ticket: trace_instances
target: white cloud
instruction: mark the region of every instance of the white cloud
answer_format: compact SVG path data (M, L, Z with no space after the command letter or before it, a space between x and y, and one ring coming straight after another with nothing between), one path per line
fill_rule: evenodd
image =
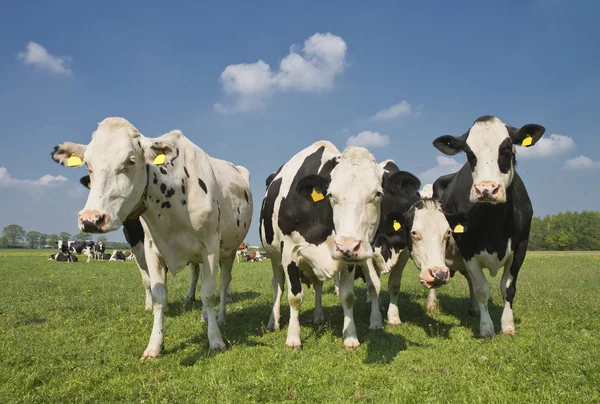
M575 149L575 143L571 137L557 134L551 134L553 135L543 137L534 145L530 147L519 147L517 153L517 157L532 158L541 158L555 156L567 153Z
M600 168L600 161L595 161L583 155L579 156L566 161L563 168L576 170L577 169L591 169Z
M254 63L248 63L228 65L221 74L220 79L225 93L235 99L232 106L217 104L213 105L217 112L245 112L260 108L265 106L269 97L278 92L295 92L318 93L333 89L336 76L342 74L346 65L346 58L347 45L341 37L328 33L316 33L305 41L301 49L294 45L290 49L290 53L281 60L278 71L273 71L270 65L261 60Z
M390 140L388 136L383 135L378 132L364 131L350 137L347 141L347 146L372 147L372 148L381 147L388 145Z
M403 100L399 103L395 104L376 113L372 118L372 120L390 120L398 118L398 117L410 115L412 111L412 106L405 100Z
M72 70L68 67L72 61L71 57L65 56L55 56L51 54L41 45L35 42L31 41L27 44L25 51L17 54L17 58L21 60L26 64L35 65L43 69L45 69L57 74L72 75Z
M0 187L14 187L37 188L56 185L67 181L67 178L61 175L57 176L45 175L36 180L22 180L11 177L8 171L5 167L0 167Z
M452 158L444 156L437 156L436 159L437 165L430 169L419 174L418 176L423 184L431 184L435 182L440 176L452 173L458 171L463 165Z

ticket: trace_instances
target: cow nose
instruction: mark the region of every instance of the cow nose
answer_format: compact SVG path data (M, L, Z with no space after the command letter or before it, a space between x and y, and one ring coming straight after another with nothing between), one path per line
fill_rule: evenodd
M106 223L106 215L101 213L97 211L86 211L84 212L80 212L79 217L80 227L83 231L91 233L95 233L102 232L103 227L105 227Z
M479 199L497 199L499 195L500 186L496 183L489 181L485 181L478 184L474 185L475 196Z
M362 244L361 240L356 240L350 237L337 237L335 243L336 251L340 254L346 259L355 259L358 257Z
M447 268L437 267L433 267L429 269L429 274L433 280L433 286L439 286L444 284L448 282L449 276L449 269Z

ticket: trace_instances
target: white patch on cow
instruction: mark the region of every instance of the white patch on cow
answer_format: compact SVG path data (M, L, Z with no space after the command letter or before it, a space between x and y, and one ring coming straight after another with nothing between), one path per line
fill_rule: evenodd
M511 166L507 173L502 173L498 165L499 147L503 141L509 138L509 133L504 123L499 118L494 118L491 121L477 122L471 128L466 142L473 152L477 159L477 163L473 172L473 184L475 185L486 182L492 182L500 186L499 195L497 202L506 202L506 191L512 182L514 175L514 167L511 159ZM472 187L471 192L471 201L476 202L477 200Z
M496 276L499 269L504 266L509 259L512 260L513 253L511 249L511 241L509 238L504 256L502 260L499 260L497 252L490 253L486 251L482 251L475 255L472 260L476 260L481 268L488 268L491 276L494 277Z

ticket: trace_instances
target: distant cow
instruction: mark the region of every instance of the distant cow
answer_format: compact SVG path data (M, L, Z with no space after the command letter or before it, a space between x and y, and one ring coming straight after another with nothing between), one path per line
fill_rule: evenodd
M248 252L248 248L246 244L242 242L238 248L236 252L236 258L238 263L240 262L240 258L241 256L242 260L245 260L246 256L246 255Z
M286 345L290 347L300 347L299 309L304 297L301 282L305 277L315 284L316 298L320 299L323 281L340 272L340 298L344 313L343 337L345 347L351 348L359 346L353 315L354 285L353 265L371 261L373 250L371 246L379 220L381 199L384 192L394 193L400 186L400 176L393 176L387 184L382 185L383 172L372 155L365 148L349 147L341 153L328 141L319 141L296 154L266 181L267 189L261 210L260 223L260 235L263 246L270 256L273 270L274 304L268 327L275 330L279 329L280 303L284 280L287 280L290 317ZM318 323L324 320L321 301L315 303L314 323ZM382 323L379 310L371 316L379 316L378 327Z
M103 260L103 256L105 251L105 247L104 243L100 241L101 242L96 243L93 249L94 254L94 258L98 260Z
M208 322L208 338L210 349L225 349L214 310L216 278L219 262L221 266L221 291L223 310L219 309L221 320L225 320L224 302L236 250L247 234L252 214L252 202L249 183L249 172L244 168L225 161L212 158L177 130L153 139L141 135L137 129L123 118L107 118L99 124L88 145L65 143L58 145L51 154L54 160L67 166L85 163L90 173L91 187L85 207L78 215L78 225L84 231L103 233L116 230L128 220L140 219L144 240L144 252L154 307L154 323L151 337L142 359L160 357L164 341L163 317L167 302L166 267L176 275L189 263L194 273L198 274L202 263L202 303ZM141 256L135 251L139 263Z
M90 247L93 253L95 244L94 242L90 240L85 240L87 241L78 241L72 242L69 246L69 250L73 253L81 254L84 248L89 247Z
M498 117L484 116L477 119L469 130L460 137L445 135L434 140L433 145L444 154L453 155L462 151L466 153L468 160L457 173L441 177L434 183L434 197L441 199L443 209L449 219L459 249L480 311L480 323L479 332L482 337L491 337L495 335L494 326L488 311L490 288L482 269L487 268L494 277L500 268L505 267L501 282L501 291L504 303L501 325L502 333L510 335L516 334L512 308L516 290L516 281L526 254L533 210L526 188L516 170L516 145L527 147L535 145L545 132L545 128L536 124L528 124L518 129L505 124Z

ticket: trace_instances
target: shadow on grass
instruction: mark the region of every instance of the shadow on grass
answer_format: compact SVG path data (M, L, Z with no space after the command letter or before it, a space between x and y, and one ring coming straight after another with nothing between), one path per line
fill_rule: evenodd
M437 296L439 304L439 311L457 318L461 327L470 328L472 331L474 337L479 337L479 326L480 316L469 313L470 299L468 295L464 297L457 297L444 294L442 289L442 293L438 292ZM500 320L502 315L503 307L497 304L491 298L488 302L488 311L494 323L496 334L501 333L501 325ZM518 319L515 317L515 324L519 323Z

